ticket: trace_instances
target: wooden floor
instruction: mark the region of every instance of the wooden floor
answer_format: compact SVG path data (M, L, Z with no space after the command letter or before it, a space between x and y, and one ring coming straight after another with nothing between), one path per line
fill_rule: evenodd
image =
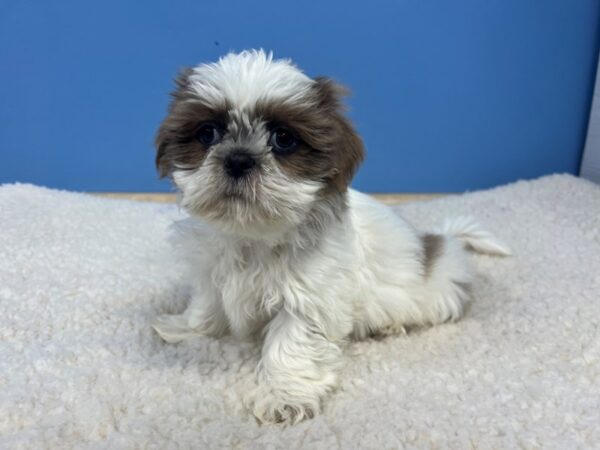
M95 195L112 198L149 202L168 203L174 203L176 200L176 195L167 193L92 193ZM386 204L395 204L412 201L425 200L443 196L449 194L373 194L373 197Z

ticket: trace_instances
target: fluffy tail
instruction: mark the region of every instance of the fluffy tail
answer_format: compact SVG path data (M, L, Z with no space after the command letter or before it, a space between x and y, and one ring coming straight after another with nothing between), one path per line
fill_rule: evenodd
M512 252L508 246L499 240L489 232L482 229L480 225L472 218L468 217L460 217L450 220L446 220L440 231L443 235L456 237L461 241L469 248L479 253L501 256L510 256Z

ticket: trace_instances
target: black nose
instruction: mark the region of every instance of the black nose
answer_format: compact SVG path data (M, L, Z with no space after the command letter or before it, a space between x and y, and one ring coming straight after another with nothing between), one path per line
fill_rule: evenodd
M237 179L247 174L256 164L256 162L251 156L244 152L234 152L229 155L225 158L224 163L225 170L229 176Z

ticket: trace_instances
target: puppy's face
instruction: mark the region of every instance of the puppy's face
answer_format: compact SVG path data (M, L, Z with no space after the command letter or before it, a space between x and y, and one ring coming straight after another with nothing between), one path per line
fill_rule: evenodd
M161 176L170 176L181 191L181 203L188 211L225 230L246 236L257 237L285 232L301 224L317 203L340 197L346 189L363 157L363 144L341 112L342 89L325 78L310 79L288 61L275 60L261 51L228 55L214 64L202 65L186 71L179 76L168 115L158 131L156 163Z

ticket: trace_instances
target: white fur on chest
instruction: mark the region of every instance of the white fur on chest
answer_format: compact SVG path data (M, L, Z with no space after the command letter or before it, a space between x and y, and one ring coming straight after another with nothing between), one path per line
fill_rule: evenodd
M293 243L294 237L278 246L271 246L216 233L204 224L189 218L183 226L194 231L181 233L185 240L183 246L190 264L192 284L196 285L197 293L203 297L212 296L208 301L220 303L227 318L230 331L238 338L246 338L260 331L278 311L284 308L293 314L297 313L322 322L324 317L336 318L347 316L347 325L334 338L339 339L351 331L354 296L360 291L356 274L358 269L356 257L358 244L355 240L353 228L346 223L340 223L328 230L318 241L318 245L307 248L301 248ZM339 298L346 300L340 305Z
M220 294L220 299L234 335L243 338L262 328L282 306L284 300L286 277L284 272L289 272L287 266L291 263L282 259L277 253L264 248L255 248L249 245L224 245L222 254L215 257L215 265L212 269L212 281Z

